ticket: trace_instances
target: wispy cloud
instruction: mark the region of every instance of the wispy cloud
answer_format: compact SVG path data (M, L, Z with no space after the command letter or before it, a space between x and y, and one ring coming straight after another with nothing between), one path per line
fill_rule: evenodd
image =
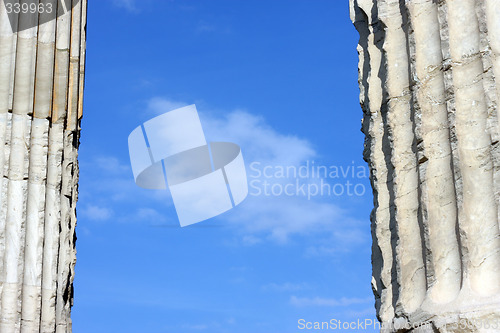
M89 160L91 162L81 163L81 169L85 170L81 177L88 177L82 184L80 188L81 192L82 202L87 202L86 206L79 208L79 212L82 218L94 221L108 221L112 218L113 222L121 222L125 223L138 222L144 222L155 225L167 222L165 215L159 212L156 208L161 202L162 207L168 206L169 192L163 191L142 191L135 185L131 168L128 161L123 161L113 156L106 156L98 155ZM112 207L121 207L113 211ZM138 192L142 198L138 199Z
M138 10L136 0L113 0L113 4L118 7L126 9L128 11L133 12L137 12Z
M149 221L154 225L160 225L166 222L167 218L162 214L155 209L151 208L138 208L135 213L130 219L132 221ZM123 216L123 220L129 220L129 218Z
M181 324L179 327L184 330L193 331L206 331L208 330L213 331L217 331L228 332L232 330L234 325L237 321L233 318L228 318L228 319L203 323L191 323Z
M150 99L148 102L148 109L151 114L155 115L159 115L172 110L185 106L189 105L189 103L184 102L171 99L157 97Z
M90 205L80 210L82 214L82 215L91 220L98 221L104 221L108 220L112 217L114 213L112 209L105 207L100 207L96 205Z
M315 298L302 297L290 296L290 304L297 307L341 307L354 305L361 304L367 304L373 301L372 297L364 298L339 298L341 299L314 297Z
M200 34L211 34L226 35L230 35L234 32L232 26L220 20L200 20L195 27L195 33Z
M376 314L376 312L375 308L372 303L372 306L367 307L363 309L357 310L348 310L344 312L346 316L350 316L349 317L358 319L359 318L375 318ZM374 303L374 300L371 302Z
M94 161L95 162L95 166L101 170L112 173L117 174L121 174L130 173L131 169L129 165L123 163L118 159L116 157L108 156L97 156Z
M206 32L212 32L216 30L216 28L214 25L206 23L207 22L200 22L200 23L197 28L197 32L201 33Z
M180 328L189 330L202 331L206 330L211 326L207 324L184 324L180 326L182 327Z
M305 251L305 256L308 257L337 257L346 254L356 247L360 247L364 244L370 243L369 235L363 231L363 224L358 221L352 219L348 219L340 223L338 230L334 230L331 235L331 238L326 238L320 239L313 245L307 247Z
M244 235L242 239L242 241L243 245L250 246L252 246L258 244L262 242L262 239L259 238L252 235Z
M310 285L306 283L296 283L286 282L284 283L271 283L263 286L262 289L265 291L286 292L293 292L311 289Z

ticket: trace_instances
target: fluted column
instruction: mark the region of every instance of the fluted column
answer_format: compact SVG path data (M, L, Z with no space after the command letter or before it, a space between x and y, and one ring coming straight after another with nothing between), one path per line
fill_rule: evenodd
M498 176L500 153L498 149L499 126L500 26L498 1L468 0L350 0L351 17L360 35L358 51L360 56L359 74L360 98L364 116L363 129L366 136L364 156L370 166L375 206L372 213L373 257L373 287L378 318L384 323L383 331L392 332L402 329L424 332L490 332L497 319L500 323L500 234L498 212L500 185ZM429 325L416 330L417 325Z
M71 332L72 283L74 278L76 209L78 173L77 150L82 112L85 52L86 0L38 0L36 4L47 9L38 15L29 13L7 14L4 1L0 0L0 170L3 174L0 180L0 332Z

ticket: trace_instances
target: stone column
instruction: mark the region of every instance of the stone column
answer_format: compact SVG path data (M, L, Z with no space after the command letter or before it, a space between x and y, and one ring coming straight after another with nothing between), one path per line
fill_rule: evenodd
M371 214L373 242L373 286L376 310L384 332L396 332L398 328L422 332L500 332L500 233L499 224L500 162L498 105L500 90L499 72L500 18L499 1L492 0L350 0L351 18L360 35L358 50L360 59L359 68L360 101L364 115L362 129L366 136L364 156L370 167L375 206Z
M38 0L25 2L35 3L46 10L35 15L29 12L8 15L5 4L14 1L0 0L0 173L0 300L0 333L27 332L71 332L70 312L73 300L73 291L72 287L76 257L75 242L76 211L78 172L77 158L83 101L85 46L86 0Z

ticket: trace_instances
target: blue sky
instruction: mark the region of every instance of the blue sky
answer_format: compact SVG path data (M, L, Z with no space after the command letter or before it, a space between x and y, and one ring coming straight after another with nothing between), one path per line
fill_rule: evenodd
M298 321L350 321L374 319L370 259L371 245L369 215L373 202L365 165L362 159L363 140L357 82L357 33L350 21L347 1L319 0L231 1L102 0L89 1L85 115L83 120L80 156L80 197L78 209L78 258L75 283L74 332L174 332L299 333ZM303 195L258 195L255 187L241 205L219 216L187 228L180 228L169 192L145 190L135 186L128 155L127 139L132 130L151 118L176 108L193 103L197 106L208 141L233 141L241 146L248 177L260 186L266 181L278 186L298 181L305 186L315 186L323 182L346 191L308 197ZM300 178L257 175L267 165L272 172L282 167L296 168L313 165L326 166L336 174ZM348 186L357 186L358 194L348 194Z

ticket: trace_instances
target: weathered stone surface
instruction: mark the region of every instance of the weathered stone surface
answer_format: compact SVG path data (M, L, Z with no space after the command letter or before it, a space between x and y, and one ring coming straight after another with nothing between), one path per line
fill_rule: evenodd
M378 316L388 332L397 331L394 326L412 327L430 323L414 332L500 332L500 232L499 228L500 168L498 105L500 88L500 0L350 0L351 17L360 35L358 50L360 58L359 69L360 101L364 115L362 130L366 135L364 156L370 167L374 199L372 217L373 251L373 286Z
M0 0L0 173L0 276L0 332L71 332L70 311L73 299L72 287L76 254L75 237L78 170L77 156L82 110L83 85L85 57L85 29L87 2L83 0L67 0L64 7L60 0L39 0L46 7L51 6L55 10L38 15L20 12L15 19L32 28L14 32L8 18L4 1ZM38 20L45 23L38 25Z

